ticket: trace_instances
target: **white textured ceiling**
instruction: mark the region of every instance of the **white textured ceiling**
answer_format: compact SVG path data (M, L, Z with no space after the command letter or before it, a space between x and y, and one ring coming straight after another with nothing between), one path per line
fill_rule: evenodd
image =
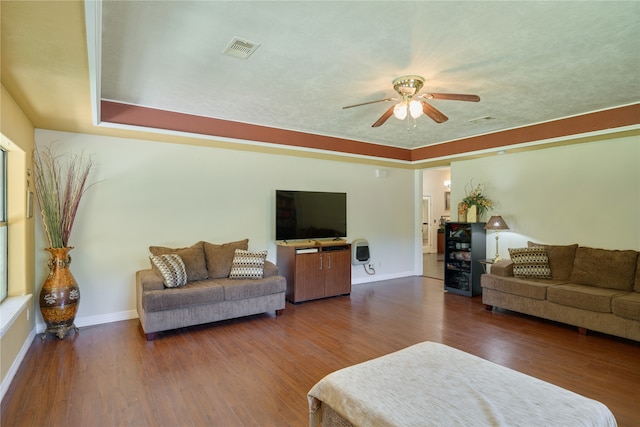
M257 1L104 1L102 15L101 98L138 105L258 125L407 148L414 148L640 102L640 2L595 1L569 2L469 2L307 1L269 2ZM430 102L450 118L440 125L425 117L419 118L417 128L407 132L407 124L392 117L380 128L370 127L391 104L381 103L343 110L343 106L395 96L391 81L404 74L417 74L426 78L425 91L478 94L480 103L434 100ZM249 59L239 59L221 54L234 36L262 44ZM469 122L482 117L492 117L488 121Z

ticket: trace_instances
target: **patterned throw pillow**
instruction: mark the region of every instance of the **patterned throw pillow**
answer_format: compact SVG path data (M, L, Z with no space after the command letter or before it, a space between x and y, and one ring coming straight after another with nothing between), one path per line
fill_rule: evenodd
M150 256L151 263L155 266L163 277L165 286L169 288L179 287L185 285L187 282L187 276L184 262L180 256L176 254L165 254L157 256Z
M236 248L230 273L229 278L234 279L259 279L263 278L263 273L265 261L267 255L267 251L262 251L252 252Z
M508 248L510 257L514 265L513 268L513 276L521 278L528 278L551 279L551 270L549 264L548 256L545 247L527 247L525 248Z

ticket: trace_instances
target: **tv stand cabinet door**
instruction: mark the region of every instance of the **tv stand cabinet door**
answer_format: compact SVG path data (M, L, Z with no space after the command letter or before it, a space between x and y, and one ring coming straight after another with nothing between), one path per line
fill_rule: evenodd
M307 254L295 254L295 274L294 283L293 302L297 302L321 298L325 296L324 288L322 259L320 253L311 253Z
M351 252L347 246L347 249L327 252L323 253L324 260L323 264L325 297L350 294L351 290Z

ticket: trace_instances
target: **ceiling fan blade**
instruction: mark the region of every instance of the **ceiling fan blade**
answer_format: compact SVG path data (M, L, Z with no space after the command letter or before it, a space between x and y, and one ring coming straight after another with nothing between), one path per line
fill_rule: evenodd
M424 101L420 101L423 105L423 110L424 114L428 116L436 122L438 123L442 123L448 120L448 117L431 105Z
M459 101L480 102L480 97L476 95L460 94L438 93L427 93L423 95L423 97L429 99L455 100Z
M391 101L396 99L393 98L385 98L387 99L383 99L374 101L366 102L348 106L342 107L342 109L346 109L356 107L372 104L382 102Z
M371 126L374 127L378 127L385 123L393 114L394 109L395 105L393 105Z

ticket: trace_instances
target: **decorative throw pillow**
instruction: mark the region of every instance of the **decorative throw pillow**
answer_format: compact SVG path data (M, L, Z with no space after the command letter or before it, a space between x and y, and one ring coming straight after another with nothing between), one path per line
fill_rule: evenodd
M176 254L165 254L157 256L150 256L151 262L157 269L163 277L165 286L169 288L179 287L185 285L187 282L187 276L184 262L180 256Z
M150 253L154 256L158 256L166 254L176 254L180 256L184 263L187 274L187 280L190 281L203 280L208 278L208 274L206 266L204 250L203 249L203 242L199 242L189 247L181 248L172 248L157 246L150 246L149 249Z
M508 248L510 256L513 263L513 276L521 278L528 278L551 279L551 271L548 258L545 247L538 247L514 248Z
M230 273L228 278L235 279L259 279L263 278L263 274L265 261L267 255L267 251L262 251L252 252L240 249L236 249L235 252Z

